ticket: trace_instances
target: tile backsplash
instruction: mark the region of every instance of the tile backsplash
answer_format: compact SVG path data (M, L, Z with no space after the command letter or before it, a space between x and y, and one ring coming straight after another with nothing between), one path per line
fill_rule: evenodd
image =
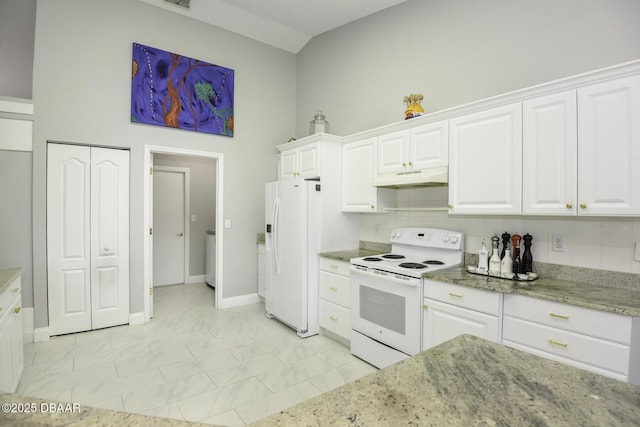
M410 189L397 191L397 206L408 209L379 214L361 214L360 240L376 242L388 242L391 230L396 227L419 226L448 229L463 232L466 238L465 251L469 253L476 253L484 238L490 248L490 239L495 233L499 236L506 231L512 234L516 232L521 235L528 233L533 236L532 251L534 261L555 264L640 274L640 261L634 261L636 241L640 246L640 218L596 217L499 216L449 215L446 210L446 187L431 189ZM552 246L552 236L562 236L564 244L564 251L553 251ZM418 210L421 206L440 207L440 210Z

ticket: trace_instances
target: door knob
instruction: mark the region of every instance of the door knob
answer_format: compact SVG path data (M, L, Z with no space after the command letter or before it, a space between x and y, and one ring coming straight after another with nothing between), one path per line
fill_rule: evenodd
M184 233L182 232L180 232L175 235L178 237L183 237Z

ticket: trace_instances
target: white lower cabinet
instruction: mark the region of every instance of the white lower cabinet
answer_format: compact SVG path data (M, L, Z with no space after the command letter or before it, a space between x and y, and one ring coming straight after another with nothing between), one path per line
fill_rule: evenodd
M319 258L319 326L348 341L350 340L351 327L350 314L350 278L349 263L323 257Z
M21 281L19 275L0 296L0 392L13 393L16 391L19 382L24 368L23 347L23 325L21 309Z
M634 338L634 333L637 341L640 319L601 311L517 295L504 295L503 344L515 348L587 370L628 382L640 384L640 359L633 357L632 348L637 348Z
M502 303L502 294L474 289L452 284L424 280L424 297L422 351L426 350L441 343L463 334L474 335L495 342L500 342L501 326L500 318Z

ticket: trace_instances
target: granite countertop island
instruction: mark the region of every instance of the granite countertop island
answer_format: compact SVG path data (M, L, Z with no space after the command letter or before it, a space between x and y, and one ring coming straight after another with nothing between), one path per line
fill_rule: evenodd
M479 426L483 425L542 426L637 426L640 419L640 387L575 368L469 335L463 335L389 367L255 423L256 426L389 426L410 425L433 426Z

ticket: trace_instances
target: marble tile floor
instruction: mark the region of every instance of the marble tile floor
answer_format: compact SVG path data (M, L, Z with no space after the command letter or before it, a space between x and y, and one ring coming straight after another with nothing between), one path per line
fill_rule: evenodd
M154 288L154 316L150 323L136 326L122 326L56 337L46 342L25 344L25 368L17 393L28 396L51 399L116 410L219 425L242 426L289 407L373 372L374 368L351 355L348 348L322 335L301 339L290 329L264 316L264 305L260 303L221 310L213 308L214 290L204 284L191 284Z

